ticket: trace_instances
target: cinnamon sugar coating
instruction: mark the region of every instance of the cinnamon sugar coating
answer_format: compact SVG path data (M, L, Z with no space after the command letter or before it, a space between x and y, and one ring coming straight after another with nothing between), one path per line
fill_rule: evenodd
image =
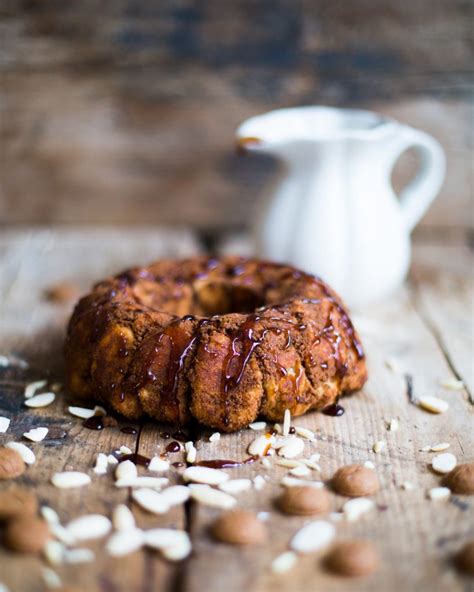
M80 300L70 320L65 350L68 388L77 398L105 403L131 420L146 415L161 421L186 424L193 418L206 425L221 431L234 431L246 426L260 416L272 421L281 420L286 408L296 417L311 409L321 409L335 402L341 394L360 389L366 380L366 366L360 341L339 298L323 281L288 266L234 257L214 259L198 257L179 261L161 260L147 267L132 269L98 283L90 294Z

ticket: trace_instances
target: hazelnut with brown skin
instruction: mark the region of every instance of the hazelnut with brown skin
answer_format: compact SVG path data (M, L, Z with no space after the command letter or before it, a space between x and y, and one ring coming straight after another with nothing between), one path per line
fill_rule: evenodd
M331 481L332 487L338 493L350 497L359 497L372 495L378 492L379 488L379 483L377 475L373 470L357 464L353 464L340 468L334 475Z
M299 486L287 488L277 500L278 507L284 512L290 514L306 516L327 513L330 509L330 498L326 489L319 489L309 486Z
M449 473L448 473L444 479L444 484L455 493L470 495L474 494L474 463L465 463L457 466Z
M228 543L243 545L263 543L267 537L267 531L265 525L251 512L240 510L236 510L221 514L213 524L211 529L213 535L217 540Z
M457 567L463 572L467 574L474 575L474 540L470 540L472 541L467 542L457 554L455 559Z
M0 491L0 521L5 521L10 520L19 516L33 516L37 513L38 507L37 498L28 490L15 487L7 490Z
M14 479L24 473L26 466L20 454L16 451L12 449L4 447L0 447L0 480Z
M349 540L336 543L327 556L325 560L326 567L331 571L339 575L354 577L360 577L369 575L377 569L379 562L378 554L372 542L365 540Z
M43 549L50 537L48 524L41 518L30 516L22 516L9 521L5 529L4 538L5 545L10 549L17 552L34 553L38 553Z

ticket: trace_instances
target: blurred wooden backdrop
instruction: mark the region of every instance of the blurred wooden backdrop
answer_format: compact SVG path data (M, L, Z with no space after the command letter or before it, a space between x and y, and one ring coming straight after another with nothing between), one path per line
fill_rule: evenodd
M473 178L472 47L473 3L469 0L134 0L2 0L0 17L1 123L0 224L29 223L191 224L207 232L245 227L253 205L275 172L275 163L265 158L241 158L233 150L233 132L238 123L248 116L277 107L317 103L378 109L430 132L441 141L448 155L448 176L441 195L424 220L424 232L463 232L473 226ZM398 185L414 166L408 156L399 167Z

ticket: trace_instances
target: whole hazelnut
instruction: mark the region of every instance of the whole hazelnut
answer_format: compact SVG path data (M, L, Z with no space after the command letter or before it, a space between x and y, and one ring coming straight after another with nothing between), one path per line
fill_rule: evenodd
M474 463L465 463L457 466L449 473L448 473L444 479L444 484L455 493L460 494L474 494Z
M377 475L373 470L357 464L353 464L340 468L334 475L331 482L334 489L337 493L350 497L358 497L372 495L376 493L379 489L379 483Z
M351 540L349 541L343 541L336 544L329 553L326 558L325 563L329 570L340 575L356 577L369 575L377 569L379 562L378 554L372 542L365 540Z
M467 542L463 547L458 553L456 557L456 564L460 570L468 574L474 575L474 540L470 540L472 541Z
M215 538L223 542L242 545L263 543L267 537L267 533L265 525L251 512L240 510L236 510L221 514L213 524L211 528L213 534Z
M23 516L14 519L8 522L5 530L4 537L5 544L10 550L21 552L29 552L36 553L41 551L50 537L48 524L43 519L30 516Z
M330 498L326 489L319 489L309 486L288 487L277 500L278 507L284 512L290 514L306 516L325 513L329 511L330 507Z
M26 466L20 454L16 451L12 449L4 447L0 447L0 480L12 479L17 477L24 473Z
M34 516L38 509L38 504L37 499L34 494L27 490L19 488L11 488L11 489L0 491L0 521L6 521L21 515Z

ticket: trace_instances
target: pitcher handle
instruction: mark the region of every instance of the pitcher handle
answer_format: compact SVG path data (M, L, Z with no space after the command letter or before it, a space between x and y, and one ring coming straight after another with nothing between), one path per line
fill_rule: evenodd
M392 162L392 167L404 151L410 148L416 148L421 158L420 170L415 177L400 193L400 205L407 229L411 232L424 214L438 193L444 180L445 174L445 156L442 148L438 141L428 134L407 126L401 126L398 131L395 153Z

